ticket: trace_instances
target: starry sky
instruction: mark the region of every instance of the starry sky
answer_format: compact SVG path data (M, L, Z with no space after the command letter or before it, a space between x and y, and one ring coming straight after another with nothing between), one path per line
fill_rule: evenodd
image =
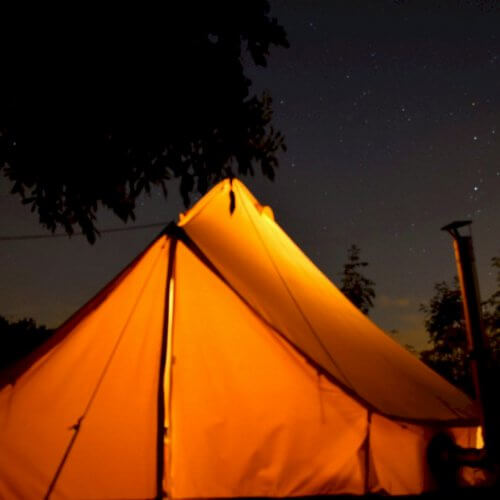
M288 150L280 155L280 165L274 183L259 176L243 180L263 204L271 205L280 224L322 270L337 284L348 248L353 242L361 248L361 257L370 263L364 273L376 283L377 299L370 317L386 331L397 329L396 340L424 348L426 337L420 305L432 296L434 282L451 279L456 274L451 238L439 228L456 219L471 219L482 298L492 294L496 281L489 260L500 253L500 9L487 2L397 2L385 0L299 1L271 1L271 12L287 30L290 49L273 49L265 70L245 63L256 92L268 90L273 98L275 126L285 134ZM0 242L0 314L12 320L28 316L54 328L100 289L153 238L160 228L104 234L93 247L80 237ZM0 176L0 237L44 233L36 218L9 193L9 181ZM140 201L135 225L172 221L184 208L177 194L165 201L159 193ZM99 215L99 228L120 227L119 220L102 210Z

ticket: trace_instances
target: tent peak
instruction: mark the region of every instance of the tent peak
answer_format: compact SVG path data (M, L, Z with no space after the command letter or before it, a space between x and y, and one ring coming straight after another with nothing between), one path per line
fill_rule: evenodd
M184 226L199 215L212 201L221 195L227 195L227 206L228 212L231 216L238 207L237 197L237 193L242 194L257 210L260 214L264 214L274 222L275 218L274 213L271 207L266 205L262 205L242 181L235 177L224 179L207 191L203 197L185 212L179 214L179 225Z

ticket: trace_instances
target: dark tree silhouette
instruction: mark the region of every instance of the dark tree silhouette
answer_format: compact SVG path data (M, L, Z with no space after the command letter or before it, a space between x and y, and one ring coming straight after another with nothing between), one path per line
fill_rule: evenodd
M269 14L267 0L244 0L236 2L169 2L159 11L140 15L135 6L126 11L125 4L108 16L104 11L73 14L59 11L38 13L4 21L9 30L3 29L0 94L0 169L13 183L13 191L39 215L40 223L53 231L60 226L70 235L78 225L92 244L97 233L94 223L99 205L108 208L124 221L134 218L136 199L159 185L166 196L168 179L180 178L180 191L187 206L192 192L204 193L211 184L226 176L253 174L256 166L270 179L274 178L278 151L284 148L283 136L271 126L272 111L270 95L253 95L243 67L251 62L265 67L271 45L287 47L285 30Z
M491 264L496 273L496 290L483 304L483 320L488 337L491 350L495 365L500 368L500 257L493 257L491 260Z
M26 355L48 338L53 331L42 325L37 325L34 319L28 318L13 322L9 322L6 318L0 316L0 369L17 360Z
M461 294L457 278L455 278L451 285L446 282L435 283L434 294L427 304L422 304L419 309L425 313L425 327L429 335L431 348L421 352L420 356L423 361L449 381L469 394L474 396L474 388L468 358L467 338ZM492 259L493 267L497 269L497 291L492 296L482 303L483 326L490 345L492 357L492 368L498 377L500 373L500 259L497 257Z
M361 310L364 314L368 314L373 305L373 300L376 296L374 288L375 283L360 272L361 269L367 267L368 263L360 259L360 249L354 244L349 247L347 261L344 265L342 273L340 273L342 277L341 282L341 290L353 304Z
M455 278L451 285L445 281L434 284L434 294L427 304L421 304L420 309L425 315L425 326L432 348L421 352L420 356L423 361L449 381L469 394L473 395L473 384L467 360L467 342L461 294L457 278Z

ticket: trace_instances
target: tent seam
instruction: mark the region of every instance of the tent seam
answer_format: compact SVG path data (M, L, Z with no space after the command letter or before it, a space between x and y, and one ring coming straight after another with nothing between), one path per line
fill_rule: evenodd
M272 265L291 299L304 321L316 340L318 344L333 364L344 378L347 383L354 390L352 383L335 361L333 357L326 348L314 329L306 315L301 308L289 287L285 279L282 275L277 265L274 261L271 255L250 215L246 206L239 196L244 209L253 228Z
M145 289L162 254L160 250L138 294L131 310L124 324L111 352L99 377L95 387L81 415L70 429L74 431L74 433L58 466L51 482L43 499L48 500L52 494L59 478L72 450L80 431L82 423L90 410L114 357L123 338L128 325L133 314Z

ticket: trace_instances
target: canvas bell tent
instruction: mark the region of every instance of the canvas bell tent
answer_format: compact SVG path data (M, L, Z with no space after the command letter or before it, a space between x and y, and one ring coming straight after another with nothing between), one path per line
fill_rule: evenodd
M0 396L0 498L152 499L167 493L170 498L273 497L378 492L393 494L419 493L431 487L425 457L428 440L441 429L449 429L463 446L474 446L478 412L470 400L387 336L351 304L286 235L273 218L271 208L261 206L241 182L226 180L216 186L174 225L169 227L136 259L68 321L34 354L3 374Z

